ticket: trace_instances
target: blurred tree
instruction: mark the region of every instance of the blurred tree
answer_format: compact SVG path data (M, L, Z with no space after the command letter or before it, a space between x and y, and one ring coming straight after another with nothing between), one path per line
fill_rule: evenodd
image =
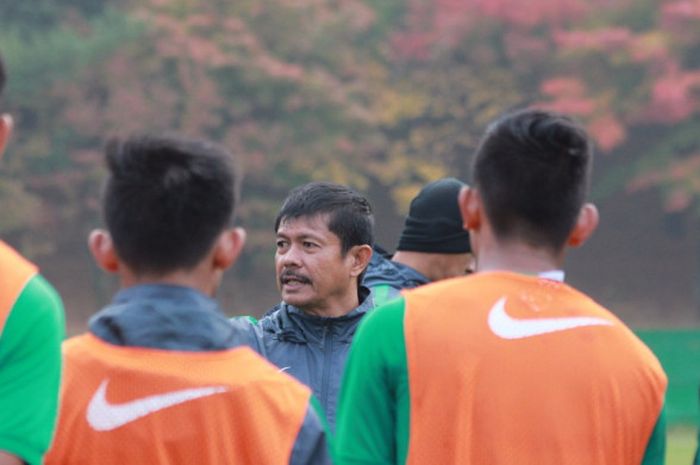
M97 65L104 56L126 41L138 36L142 27L136 22L113 10L105 10L88 18L82 16L80 10L73 10L74 15L62 15L63 21L58 20L57 6L47 2L38 4L34 16L18 2L8 2L0 4L0 50L8 70L8 85L3 97L3 108L15 116L16 130L0 171L0 190L3 200L0 204L0 234L14 236L17 242L22 243L26 252L33 254L55 250L62 238L62 233L71 234L71 228L57 227L69 224L85 214L85 189L92 190L82 182L95 176L72 158L75 151L80 149L81 141L75 134L74 128L65 126L64 113L80 105L80 101L70 101L62 91L63 83L78 79L88 66Z
M0 3L0 43L11 73L4 103L17 117L18 130L0 175L0 195L13 200L0 203L0 233L32 238L34 249L55 250L67 242L83 241L85 230L96 222L98 183L101 177L101 147L108 136L135 132L172 130L221 141L238 155L246 172L240 216L251 233L245 263L253 280L259 271L270 272L273 243L272 220L289 188L312 179L327 179L381 192L402 212L423 183L447 174L467 178L468 160L486 123L504 110L535 103L582 118L603 152L616 155L604 158L597 191L601 197L618 191L661 187L665 208L675 212L692 209L700 192L700 149L696 126L700 104L700 0L532 0L525 5L514 0L39 0Z
M277 0L268 2L183 1L166 2L151 0L131 12L150 26L145 39L121 48L98 67L92 67L79 81L63 84L60 91L68 101L80 103L66 108L62 118L83 143L76 145L78 159L88 162L98 159L97 153L84 151L89 143L95 148L105 133L170 130L217 139L236 152L245 165L245 198L241 214L248 227L257 233L250 235L250 246L270 251L273 243L270 225L279 203L291 187L311 179L330 179L363 188L368 184L365 166L381 150L382 135L376 131L368 84L380 64L375 56L381 34L372 29L376 13L362 1L330 2ZM356 47L358 41L368 47Z
M447 125L457 123L480 132L484 122L496 113L514 105L535 104L575 115L583 120L603 153L624 154L619 163L611 162L597 189L598 198L623 189L633 190L657 186L662 188L665 208L670 211L682 210L697 204L700 173L693 162L700 152L700 135L691 129L696 125L700 106L700 0L639 1L568 0L528 2L527 8L515 0L411 0L404 24L393 36L392 51L402 64L405 78L423 67L431 78L410 80L422 93L433 86L430 98L420 100L435 108L441 100L469 109L468 97L479 103L468 113L477 119L471 121L450 115ZM424 125L424 133L437 137L443 134L440 123L429 118L428 105L413 106L413 117ZM450 164L449 150L436 145L435 150L424 150ZM417 147L410 137L398 137L398 151L407 144ZM459 149L474 147L473 136ZM454 80L452 86L439 86L445 78ZM415 137L420 141L430 140L425 137Z

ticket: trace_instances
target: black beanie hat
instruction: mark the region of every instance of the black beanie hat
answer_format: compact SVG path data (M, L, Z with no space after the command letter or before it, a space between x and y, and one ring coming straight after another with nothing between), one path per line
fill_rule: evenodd
M463 223L458 204L458 192L467 185L455 178L444 178L427 184L411 202L408 215L397 247L397 251L412 251L430 253L454 254L471 252L468 232L463 229Z

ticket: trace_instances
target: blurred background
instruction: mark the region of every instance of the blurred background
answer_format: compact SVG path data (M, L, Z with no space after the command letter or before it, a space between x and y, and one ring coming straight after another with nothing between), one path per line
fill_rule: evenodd
M696 406L700 359L700 311L700 0L340 0L35 0L28 2L1 0L0 5L0 50L9 68L9 85L0 107L16 116L16 131L0 172L0 235L37 262L65 299L71 333L84 330L86 319L110 299L116 283L95 269L85 247L87 231L99 224L99 194L103 173L101 149L108 137L143 131L171 131L214 139L237 154L245 174L238 220L250 233L245 255L226 279L220 294L228 313L260 315L278 300L273 277L273 219L288 189L310 180L330 180L351 185L368 196L375 207L378 242L393 251L410 198L427 182L449 174L469 181L470 157L487 122L508 109L533 104L571 114L583 122L598 145L591 196L601 209L601 227L589 243L568 258L567 281L595 297L642 334L685 333L685 346L669 348L691 365L678 368L689 377L686 404Z

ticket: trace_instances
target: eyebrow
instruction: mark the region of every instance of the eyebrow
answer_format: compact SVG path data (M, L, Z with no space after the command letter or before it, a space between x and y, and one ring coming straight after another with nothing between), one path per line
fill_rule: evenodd
M304 233L302 234L293 238L296 240L305 240L310 239L319 242L325 242L323 238L320 236L308 233ZM277 238L292 239L292 236L288 234L278 232L276 235Z

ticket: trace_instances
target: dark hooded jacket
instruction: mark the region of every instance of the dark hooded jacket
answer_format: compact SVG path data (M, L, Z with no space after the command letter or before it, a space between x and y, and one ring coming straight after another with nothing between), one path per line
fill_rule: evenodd
M360 321L373 306L369 290L363 287L360 290L360 305L345 315L338 317L321 317L307 314L295 307L282 302L268 311L258 323L259 350L267 359L311 388L324 410L330 426L334 431L337 403L345 364L350 344Z
M397 296L402 289L413 288L429 283L429 279L416 270L408 266L391 260L391 256L383 249L375 244L372 256L363 280L363 285L369 287L372 293L375 306L378 306Z

